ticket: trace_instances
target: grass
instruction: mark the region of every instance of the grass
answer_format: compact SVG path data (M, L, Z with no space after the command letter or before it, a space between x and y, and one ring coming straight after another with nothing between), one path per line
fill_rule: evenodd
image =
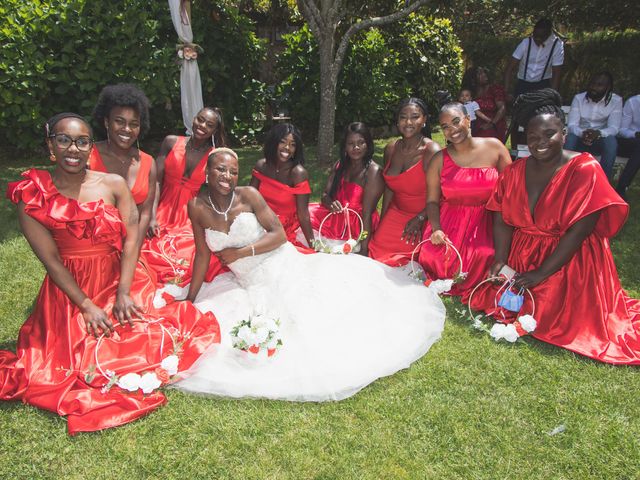
M470 329L459 301L446 300L448 315L443 337L426 355L407 370L375 382L354 397L337 403L307 404L254 400L229 400L195 396L168 390L169 404L144 419L116 429L68 437L64 418L16 402L0 402L0 478L109 478L352 479L486 478L613 479L640 478L640 372L635 368L604 365L531 339L516 346L500 344ZM0 198L0 348L14 349L18 331L33 305L44 271L18 230L14 207ZM623 284L634 297L640 297L640 254L636 246L640 233L640 190L636 187L630 192L631 216L623 231L611 242ZM31 165L46 165L46 157L28 159L0 154L0 178L3 185ZM251 167L260 154L257 149L239 149L244 183L249 179ZM310 163L309 168L316 199L324 184L327 170ZM566 429L561 434L548 434L562 424Z

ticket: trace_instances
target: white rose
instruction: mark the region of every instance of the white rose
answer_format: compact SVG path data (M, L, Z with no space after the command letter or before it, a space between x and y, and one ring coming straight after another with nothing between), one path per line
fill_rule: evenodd
M178 371L179 358L175 355L170 355L165 358L161 362L160 366L170 374L168 375L175 375Z
M505 326L506 328L504 332L504 336L503 338L509 342L513 343L517 341L519 337L519 335L514 324L509 324Z
M239 330L237 336L239 339L245 342L249 345L253 345L253 337L254 337L250 327L246 325L243 325Z
M139 387L142 389L143 393L148 394L152 392L160 386L162 382L158 378L154 372L147 372L140 378Z
M428 286L438 294L444 293L450 291L453 284L453 279L445 279L443 280L439 279L431 282L432 283Z
M334 254L342 254L343 252L343 248L341 245L338 245L331 247L331 253Z
M181 300L185 299L188 292L188 288L183 288L178 285L174 284L166 284L163 288L164 291L173 297L177 300Z
M261 327L257 329L256 330L254 338L255 338L254 344L258 345L263 343L267 338L269 334L269 330L265 327Z
M536 328L537 326L537 322L533 316L528 314L519 317L518 320L523 329L529 333L533 332Z
M497 341L503 338L504 338L506 327L507 326L501 323L495 323L492 327L489 333L492 338Z
M164 307L167 305L166 302L162 296L162 290L157 290L155 293L153 301L153 306L155 309L159 309Z
M133 392L137 391L140 386L141 376L136 373L128 373L120 378L117 383L118 386L123 389L128 391Z

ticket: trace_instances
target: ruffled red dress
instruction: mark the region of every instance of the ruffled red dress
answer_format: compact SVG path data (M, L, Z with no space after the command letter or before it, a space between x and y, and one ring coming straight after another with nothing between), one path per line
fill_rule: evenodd
M346 216L342 214L336 214L330 216L323 224L321 235L324 238L340 240L345 240L349 238L349 230L355 238L360 233L361 225L359 219L354 215ZM363 210L363 206L362 202L364 193L364 188L356 183L347 181L343 178L340 183L334 199L339 201L343 207L348 207L357 212L362 218ZM309 208L311 225L314 231L318 231L321 223L331 211L320 203L310 203ZM379 214L375 210L372 215L371 224L371 230L370 235L375 230L379 221Z
M195 249L192 228L187 209L188 202L197 195L201 187L205 183L207 159L210 151L205 153L189 176L185 176L187 137L178 137L172 149L167 156L164 163L164 175L160 197L156 212L156 220L160 229L158 236L145 240L141 252L147 263L156 273L159 284L176 283L181 285L190 283ZM211 281L223 268L216 256L212 255L206 281Z
M311 193L311 189L308 181L306 180L293 186L286 185L261 173L253 168L252 175L260 181L259 191L269 206L278 217L286 233L287 240L294 245L300 251L304 253L313 253L314 250L306 246L297 240L297 233L300 227L300 223L297 214L296 195L303 195Z
M402 266L409 262L415 245L406 243L401 237L407 222L413 218L426 207L427 189L423 159L405 171L397 175L387 175L390 164L388 162L383 171L383 177L388 188L393 191L393 197L385 214L382 218L368 245L370 257L391 266Z
M640 301L630 298L621 287L608 239L615 235L626 221L629 207L610 185L598 162L587 152L573 158L556 173L540 196L532 214L529 209L529 203L525 183L526 159L515 162L505 169L487 206L489 210L500 211L506 224L514 227L508 264L518 272L526 272L538 268L555 249L564 233L578 221L595 212L601 212L595 228L568 262L558 271L531 289L535 302L535 316L538 325L532 335L538 339L570 350L603 362L615 364L640 364ZM493 285L481 286L472 298L472 308L480 310L493 310L497 287ZM531 302L526 295L522 312L531 313Z
M468 274L464 281L454 284L449 295L460 295L473 288L484 279L494 257L494 251L492 225L492 214L485 207L493 191L499 176L497 169L493 167L465 168L458 166L444 148L440 184L441 188L440 217L441 228L462 256L463 270ZM421 246L419 261L430 279L452 278L459 270L460 264L454 252L442 245L433 245L430 241ZM429 224L423 234L423 240L428 240L433 232Z
M0 399L21 401L67 417L69 434L99 430L128 423L166 403L166 397L157 390L145 395L139 390L131 394L116 385L106 389L107 379L101 372L112 372L120 378L129 373L155 372L163 359L172 354L179 356L178 371L186 370L211 344L220 342L219 326L213 314L202 314L189 302L173 303L161 309L154 309L152 303L155 287L144 268L138 263L131 289L131 298L146 311L144 321L129 327L116 327L116 333L110 338L97 339L86 332L84 320L79 310L47 275L44 280L32 314L20 329L16 353L0 350ZM120 253L125 229L116 207L99 202L81 203L63 196L56 189L48 172L33 169L23 173L24 180L9 184L7 196L15 203L23 202L27 214L41 223L51 232L63 262L79 286L97 306L110 313L114 304L120 273ZM166 372L156 372L167 381Z

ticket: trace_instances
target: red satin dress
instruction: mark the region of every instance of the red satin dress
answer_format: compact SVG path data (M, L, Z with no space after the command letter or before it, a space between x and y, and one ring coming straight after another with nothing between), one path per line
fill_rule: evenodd
M151 169L154 158L139 149L139 154L140 164L134 185L131 189L131 192L136 203L138 205L142 204L147 198L149 190L149 173ZM89 169L100 172L109 173L102 159L97 147L93 146L89 159Z
M323 238L345 240L349 238L349 226L353 237L355 238L359 235L361 227L360 221L355 215L333 214L324 222L321 234ZM347 206L351 209L355 211L361 216L363 215L363 206L362 202L364 193L364 188L356 183L347 181L343 178L340 183L334 199L339 201L343 207ZM331 211L320 203L309 203L310 220L313 230L318 231L322 221ZM375 230L379 221L379 214L375 210L372 215L371 224L371 230L370 234Z
M86 332L84 319L79 310L47 275L44 279L33 311L20 330L16 353L0 350L0 400L17 400L67 417L69 434L99 430L127 423L147 414L167 402L165 396L157 390L145 395L140 391L131 394L114 384L108 391L102 391L108 379L99 372L98 364L105 373L110 370L120 377L128 373L153 372L168 355L174 353L180 357L178 371L186 370L211 344L220 342L219 326L213 314L202 314L189 302L173 303L161 309L153 309L152 302L156 288L144 268L139 263L131 286L131 298L145 310L145 320L157 324L135 323L133 327L118 327L111 338L103 338L96 354L97 339ZM125 229L116 206L106 205L103 201L80 203L58 193L48 172L33 169L23 173L24 180L9 184L7 195L14 203L23 202L27 214L42 224L51 232L63 263L85 294L99 307L110 313L114 303L120 274L120 255Z
M292 187L266 176L253 168L252 175L260 181L258 190L264 198L268 205L278 217L285 231L288 241L294 245L300 251L304 253L314 253L314 250L302 244L296 238L300 225L297 214L296 195L303 195L311 193L311 189L308 181L306 180L297 184Z
M205 153L189 176L185 176L186 164L186 151L187 137L178 137L172 149L167 156L164 163L164 176L156 213L156 220L160 229L159 235L150 239L146 239L143 245L141 254L145 257L147 264L157 273L158 284L175 283L182 285L190 282L195 248L192 228L187 209L188 202L197 195L201 187L205 183L207 159L210 151ZM223 268L216 256L212 255L206 281L211 281Z
M407 243L401 237L407 223L424 209L426 205L427 188L423 159L405 171L397 175L387 175L390 164L388 162L383 171L383 177L388 188L393 191L393 197L387 209L369 243L369 257L392 266L401 266L406 264L410 261L412 252L415 246Z
M492 223L492 214L485 207L495 187L499 174L495 167L466 168L459 167L449 154L444 148L440 184L441 188L440 217L441 228L462 256L463 270L468 275L464 281L454 284L449 295L460 295L473 288L486 277L486 273L494 258ZM460 263L455 253L447 247L426 242L421 248L419 260L430 279L442 279L451 278L459 271ZM429 224L423 234L423 240L428 240L433 232Z
M548 184L531 213L525 183L526 158L516 162L505 169L487 206L489 210L501 212L505 223L514 227L508 264L518 272L526 272L538 268L555 249L561 238L572 225L592 213L600 212L599 218L595 228L568 262L558 271L531 289L535 302L536 330L531 334L536 338L606 363L640 365L640 301L630 298L621 287L608 240L619 231L626 220L629 207L610 185L598 162L589 153L582 153L572 159L559 170ZM472 308L479 310L493 310L497 286L489 285L480 288L472 297ZM522 313L530 313L532 307L526 294Z

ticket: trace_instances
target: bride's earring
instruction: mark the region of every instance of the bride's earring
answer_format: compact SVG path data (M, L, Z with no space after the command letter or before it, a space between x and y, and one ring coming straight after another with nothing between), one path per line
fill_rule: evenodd
M208 183L208 174L206 174L205 177L205 184L206 182L208 186L209 181Z

